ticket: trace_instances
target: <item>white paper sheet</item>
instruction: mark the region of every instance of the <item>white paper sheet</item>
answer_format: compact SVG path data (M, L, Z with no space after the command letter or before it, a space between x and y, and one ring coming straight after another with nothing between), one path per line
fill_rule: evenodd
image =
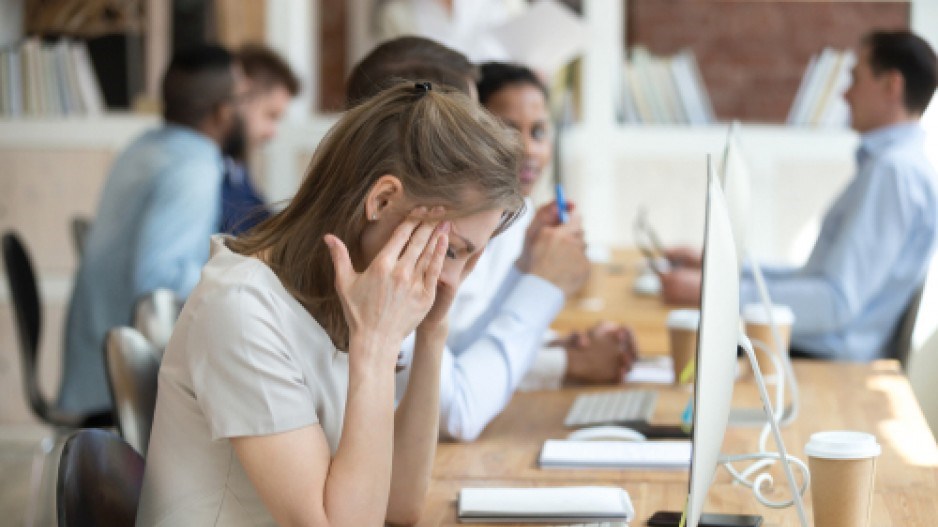
M547 440L544 445L539 460L540 466L544 468L618 468L641 469L686 469L690 467L691 453L691 441L591 441Z
M634 383L674 384L673 362L670 356L662 356L644 359L635 362L631 370L624 378L625 382Z
M628 494L625 490L617 487L563 487L517 488L463 488L459 494L458 513L460 518L475 521L541 521L548 520L561 521L585 519L631 520L635 513Z

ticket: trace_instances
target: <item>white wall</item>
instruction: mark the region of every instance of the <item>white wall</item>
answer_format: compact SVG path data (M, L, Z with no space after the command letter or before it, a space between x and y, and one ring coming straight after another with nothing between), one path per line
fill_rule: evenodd
M934 0L911 0L911 29L924 38L936 49L938 49L938 1Z

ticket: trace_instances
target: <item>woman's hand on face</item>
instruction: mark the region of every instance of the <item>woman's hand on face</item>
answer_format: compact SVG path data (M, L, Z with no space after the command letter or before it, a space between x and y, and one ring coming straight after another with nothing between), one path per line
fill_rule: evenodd
M387 352L387 360L391 365L396 360L401 341L424 319L434 302L448 242L449 222L438 222L443 213L441 208L428 215L426 208L422 207L410 215L396 228L386 245L362 273L356 272L352 265L347 248L342 241L332 235L327 235L324 240L328 246L335 268L336 286L349 327L351 340L357 339L365 344L363 349Z

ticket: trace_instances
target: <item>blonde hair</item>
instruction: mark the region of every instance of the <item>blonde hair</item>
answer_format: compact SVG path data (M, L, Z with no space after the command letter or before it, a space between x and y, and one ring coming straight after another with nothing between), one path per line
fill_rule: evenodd
M401 181L406 196L419 205L445 205L453 218L481 211L501 209L505 212L497 234L513 222L524 206L517 178L522 149L515 135L470 98L460 93L424 83L405 82L392 87L347 112L322 140L314 155L299 191L284 210L241 237L227 242L231 250L245 255L264 254L264 259L285 286L322 325L339 349L347 349L349 332L334 284L334 267L322 237L330 232L346 244L354 263L363 264L359 245L367 220L364 208L366 196L373 184L383 175L393 175Z

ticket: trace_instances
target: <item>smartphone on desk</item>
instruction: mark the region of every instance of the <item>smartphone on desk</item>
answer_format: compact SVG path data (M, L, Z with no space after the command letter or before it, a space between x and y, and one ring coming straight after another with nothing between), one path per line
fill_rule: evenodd
M699 527L760 527L763 522L762 516L747 515L703 514L699 523ZM647 522L647 527L679 527L682 514L681 512L663 511L658 511L653 514Z

